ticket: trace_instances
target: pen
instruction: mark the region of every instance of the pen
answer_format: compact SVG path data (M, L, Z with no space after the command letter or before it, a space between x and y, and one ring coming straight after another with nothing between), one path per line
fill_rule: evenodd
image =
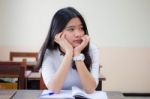
M40 95L42 96L49 95L53 95L55 93L53 92L49 92L51 93L47 93Z

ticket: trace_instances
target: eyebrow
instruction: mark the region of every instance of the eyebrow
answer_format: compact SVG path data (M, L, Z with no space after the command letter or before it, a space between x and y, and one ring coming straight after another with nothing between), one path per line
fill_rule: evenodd
M72 28L76 27L76 26L68 26L66 27L64 28ZM77 26L77 27L84 26L82 24L81 24Z

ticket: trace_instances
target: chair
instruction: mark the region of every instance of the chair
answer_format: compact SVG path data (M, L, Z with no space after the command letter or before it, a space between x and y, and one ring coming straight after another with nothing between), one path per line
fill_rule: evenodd
M25 74L24 76L25 72L25 68L26 64L25 62L7 62L9 61L5 62L7 61L4 62L0 61L0 77L3 78L18 78L18 89L24 89L25 87Z
M102 65L100 65L99 68L99 74L100 74L99 78L99 82L97 86L96 90L102 90L102 81L106 80L106 77L100 72L102 67Z
M102 81L106 80L106 77L104 75L100 74L99 81L98 85L97 86L96 90L102 90Z
M13 58L18 57L27 57L25 58L31 57L36 59L37 62L38 58L38 53L36 52L10 52L10 60L13 60Z
M27 69L34 71L36 63L38 59L38 53L36 52L10 52L10 56L9 54L10 58L10 61L16 61L14 60L19 58L22 59L22 60L27 62ZM35 59L35 60L30 62L26 60L30 59L29 58Z
M26 62L27 66L26 64L25 78L26 79L25 82L25 87L28 88L28 86L29 86L31 82L29 80L28 82L28 77L33 73L31 72L36 71L36 66L38 58L38 53L36 52L23 52L11 51L9 57L10 55L10 61L19 61L17 60L22 59L20 60Z

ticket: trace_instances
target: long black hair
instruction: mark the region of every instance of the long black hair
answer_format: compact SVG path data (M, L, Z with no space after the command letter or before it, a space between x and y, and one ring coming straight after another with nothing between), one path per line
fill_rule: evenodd
M83 26L83 29L86 35L88 35L88 32L87 27L83 18L81 14L75 9L71 7L65 7L67 8L63 8L57 11L53 17L52 20L48 34L46 39L43 45L39 54L38 64L38 68L39 68L43 65L42 64L46 50L47 49L52 50L50 51L58 49L60 46L54 41L55 35L61 32L65 28L67 24L71 19L76 17L79 18ZM91 58L89 54L89 42L88 45L83 49L81 53L83 53L85 55L85 59L84 61L86 66L89 71L90 71L91 63L92 63ZM73 62L73 68L76 69L75 62Z

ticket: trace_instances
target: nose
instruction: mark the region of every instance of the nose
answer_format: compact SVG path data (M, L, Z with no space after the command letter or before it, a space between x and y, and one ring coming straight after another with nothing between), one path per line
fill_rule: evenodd
M82 37L84 35L83 31L79 30L76 30L75 33L75 37Z

